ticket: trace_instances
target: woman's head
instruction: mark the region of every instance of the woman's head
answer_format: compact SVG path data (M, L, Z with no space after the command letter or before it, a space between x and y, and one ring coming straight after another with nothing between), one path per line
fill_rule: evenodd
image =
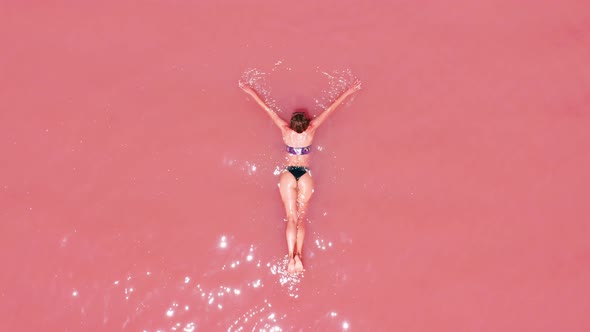
M303 132L308 128L310 121L309 117L307 115L307 111L304 109L296 109L293 113L290 122L290 128L298 133L302 133Z

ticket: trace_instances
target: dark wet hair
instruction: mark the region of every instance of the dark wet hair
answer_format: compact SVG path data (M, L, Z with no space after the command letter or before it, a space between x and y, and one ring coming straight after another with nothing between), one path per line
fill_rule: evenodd
M310 121L309 117L307 115L307 111L304 109L296 109L293 113L290 122L290 128L298 133L302 133L303 132L308 128Z

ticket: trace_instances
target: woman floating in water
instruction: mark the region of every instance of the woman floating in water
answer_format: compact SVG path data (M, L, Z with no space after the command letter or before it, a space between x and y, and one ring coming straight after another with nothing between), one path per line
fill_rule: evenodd
M286 235L289 260L287 269L289 273L297 273L303 271L301 256L305 231L304 218L307 209L307 205L314 191L312 178L309 170L311 146L316 131L320 126L347 97L361 89L361 81L357 81L346 91L329 107L318 116L313 119L309 118L305 111L297 110L293 113L289 124L280 118L260 97L254 89L240 81L239 86L255 100L266 112L280 129L286 148L286 166L279 178L279 186L280 194L286 210L287 220Z

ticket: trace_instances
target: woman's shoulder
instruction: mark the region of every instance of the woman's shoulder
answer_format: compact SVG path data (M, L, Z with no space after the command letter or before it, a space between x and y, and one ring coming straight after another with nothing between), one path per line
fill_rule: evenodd
M313 133L308 132L298 133L294 131L289 129L291 131L283 135L283 140L286 145L294 147L299 147L308 146L312 144L313 138Z
M291 134L296 132L293 130L288 126L283 126L285 127L281 127L281 133L283 137L283 139L287 139L287 137L291 136L293 135Z

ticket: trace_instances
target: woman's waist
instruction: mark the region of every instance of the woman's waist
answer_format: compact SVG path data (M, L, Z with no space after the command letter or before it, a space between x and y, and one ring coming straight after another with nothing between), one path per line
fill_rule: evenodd
M285 165L288 166L296 166L309 167L310 165L310 157L306 155L292 155L287 153L285 156Z

